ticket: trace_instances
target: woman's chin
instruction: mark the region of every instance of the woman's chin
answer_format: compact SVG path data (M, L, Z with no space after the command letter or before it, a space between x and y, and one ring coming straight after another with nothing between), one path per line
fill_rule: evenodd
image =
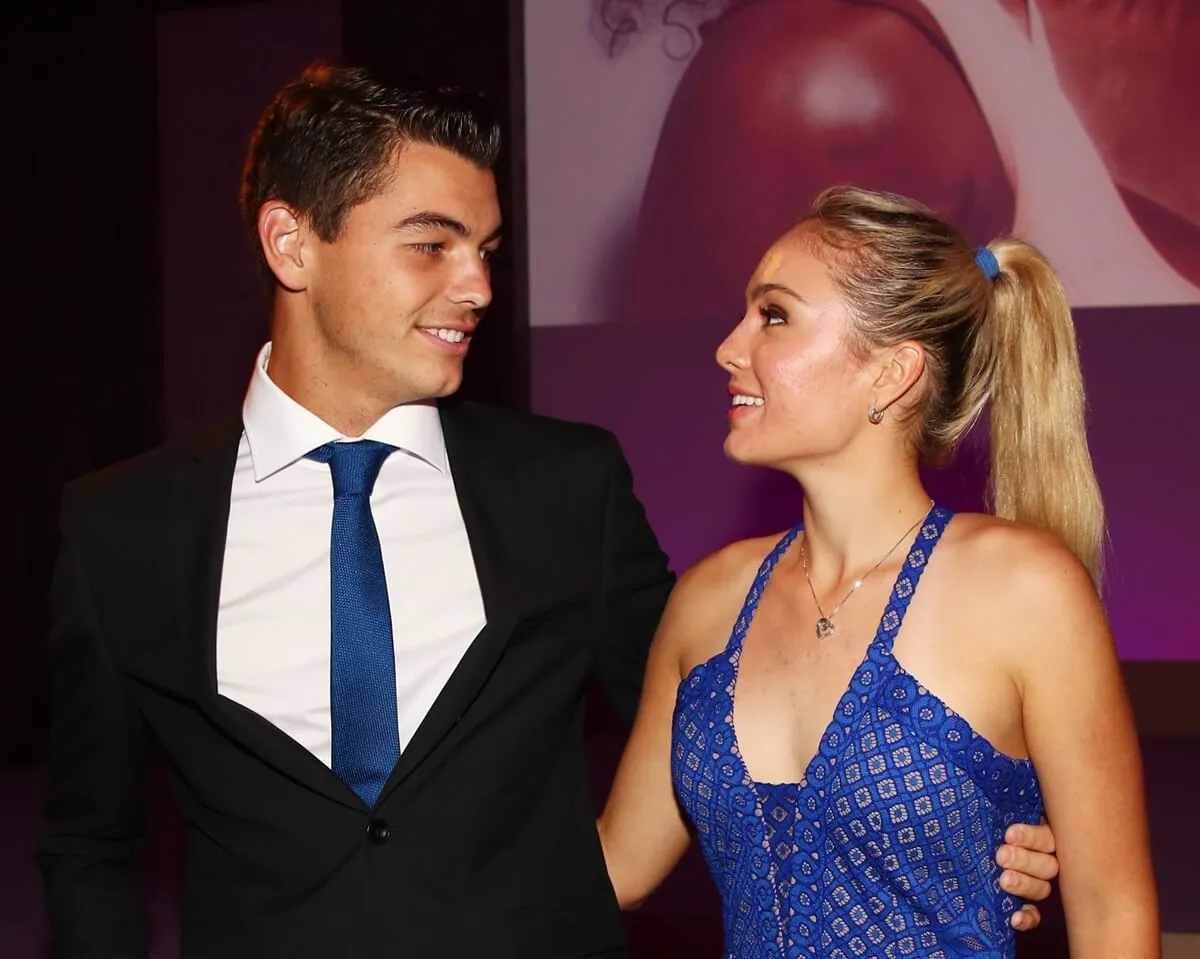
M745 435L740 435L736 430L730 432L724 441L723 450L727 459L739 465L748 466L763 466L771 464L764 462L761 450L756 450L756 444Z

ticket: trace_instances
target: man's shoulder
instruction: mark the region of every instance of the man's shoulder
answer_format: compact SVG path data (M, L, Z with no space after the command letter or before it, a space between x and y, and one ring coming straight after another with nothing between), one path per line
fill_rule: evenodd
M472 401L455 401L445 407L451 414L471 423L479 431L521 454L547 453L551 452L568 453L575 450L591 450L611 453L620 449L618 441L610 431L597 425Z
M73 511L95 508L117 508L124 504L148 504L162 497L182 470L209 452L234 442L240 437L241 428L240 419L229 419L73 479L66 484L63 495L64 507Z

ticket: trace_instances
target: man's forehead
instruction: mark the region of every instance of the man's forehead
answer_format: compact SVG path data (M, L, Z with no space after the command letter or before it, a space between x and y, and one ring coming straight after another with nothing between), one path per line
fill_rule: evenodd
M487 234L499 227L500 211L494 176L490 170L479 168L469 161L446 150L421 144L412 144L395 158L389 179L377 197L391 209L397 221L426 213L437 215L463 223L473 232L480 229Z

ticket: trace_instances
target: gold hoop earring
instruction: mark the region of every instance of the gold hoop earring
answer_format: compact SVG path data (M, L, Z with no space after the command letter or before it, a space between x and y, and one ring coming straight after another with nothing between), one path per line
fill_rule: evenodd
M883 421L885 413L881 410L877 410L875 406L871 405L868 414L868 421L874 425L878 425Z

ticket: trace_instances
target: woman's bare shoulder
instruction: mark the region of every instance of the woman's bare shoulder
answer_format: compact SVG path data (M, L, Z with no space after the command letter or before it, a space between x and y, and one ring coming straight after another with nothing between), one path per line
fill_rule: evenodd
M1005 585L1026 588L1037 585L1040 576L1052 570L1064 571L1088 577L1086 569L1060 538L1049 532L984 513L959 513L947 530L942 548L954 555L956 569L961 562L964 572L998 581Z
M733 623L763 561L784 534L777 534L736 541L706 556L682 574L672 593L660 630L660 639L672 646L672 658L678 657L683 675L698 663L706 660L723 648Z
M1037 635L1039 626L1103 617L1099 596L1087 568L1057 536L1048 532L986 514L961 513L952 521L938 550L945 550L946 567L953 572L955 593L985 621L1001 615L1007 635L1021 634L1026 626L1030 635Z
M735 578L748 576L751 580L764 559L785 534L781 533L734 541L703 558L685 572L680 579L680 587L687 589L707 589Z

